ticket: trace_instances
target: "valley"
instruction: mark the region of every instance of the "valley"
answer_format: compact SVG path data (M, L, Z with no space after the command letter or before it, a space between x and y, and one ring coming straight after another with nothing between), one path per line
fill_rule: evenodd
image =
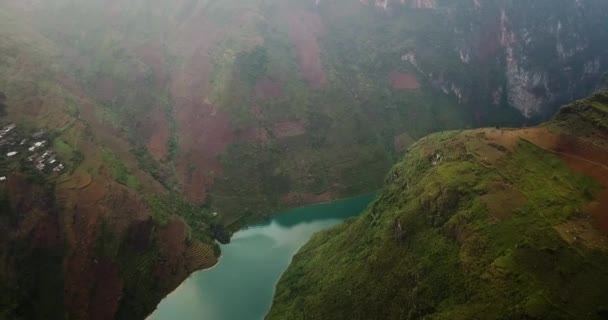
M234 234L230 244L221 246L222 258L214 268L196 273L190 277L160 303L156 311L147 318L150 320L179 319L263 319L269 309L276 283L289 264L293 255L315 232L331 227L362 212L376 195L372 194L325 204L303 207L274 215L271 220L251 226Z
M1 0L0 5L0 129L21 138L0 143L0 285L0 319L144 319L166 295L178 288L193 272L215 266L232 235L288 209L345 199L383 189L375 203L398 217L389 207L399 202L412 217L417 209L433 212L432 229L420 231L424 239L405 237L408 219L387 221L378 210L313 237L303 261L299 253L280 283L269 318L293 318L310 288L306 281L319 281L324 300L344 302L332 289L332 279L302 278L302 298L289 295L295 269L324 267L320 259L339 246L343 261L370 259L385 273L392 269L394 246L426 246L431 241L456 266L457 241L463 241L471 257L481 252L500 253L508 269L516 255L533 253L539 240L558 245L545 247L570 254L580 244L602 251L606 224L606 187L603 95L581 101L588 109L568 105L548 124L536 125L553 118L560 107L608 87L607 4L596 0L539 0L523 3L504 0L277 1L273 0L222 1L212 0L41 1ZM438 166L430 175L446 178L423 190L422 209L401 203L415 195L389 191L414 182L393 181L406 160L421 149L438 150L439 144L447 150L422 156ZM424 306L445 300L433 294L435 279L416 288L426 302L404 295L412 319L434 312ZM530 253L514 250L509 234L530 222L541 231L556 230L542 239L532 237ZM473 207L462 217L491 225L482 232L465 223L443 226L459 200L456 194ZM420 272L392 278L409 284L425 275L414 252L399 264ZM476 284L453 283L444 272L440 281L465 291L445 306L457 305L462 297L472 297ZM372 255L368 249L388 232L405 239ZM354 312L375 312L371 318L398 314L373 304L367 311L336 304ZM544 306L558 302L541 292L531 306ZM466 261L468 270L481 276L483 262ZM375 292L363 278L349 290ZM525 217L506 226L514 210L523 210ZM316 311L327 312L320 300L304 302ZM530 213L551 208L546 222ZM361 266L353 263L343 274L357 276ZM504 232L497 243L483 232ZM449 182L458 192L433 189ZM372 232L365 231L366 219L372 219ZM589 213L574 220L571 212ZM464 161L443 168L444 161ZM317 248L320 241L327 241L328 247ZM485 241L466 241L470 235ZM363 251L349 257L355 247ZM475 249L473 242L488 246ZM596 259L579 250L586 259Z

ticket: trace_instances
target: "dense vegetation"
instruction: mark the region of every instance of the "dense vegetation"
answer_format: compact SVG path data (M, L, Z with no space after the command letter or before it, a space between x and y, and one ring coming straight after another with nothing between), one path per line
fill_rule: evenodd
M502 131L491 129L449 132L431 135L417 142L388 176L385 187L377 199L361 217L316 235L296 256L279 284L269 319L514 319L605 319L608 311L606 300L608 276L604 267L608 261L607 229L595 223L586 206L595 196L600 201L607 201L599 192L605 183L573 171L580 163L597 159L573 160L578 147L605 140L608 132L603 124L608 118L608 94L599 94L564 108L555 121L540 128ZM549 150L551 140L561 133L575 134L581 138L568 149L556 149L569 154L565 159ZM598 156L608 155L605 143ZM597 166L594 170L600 178L602 168Z

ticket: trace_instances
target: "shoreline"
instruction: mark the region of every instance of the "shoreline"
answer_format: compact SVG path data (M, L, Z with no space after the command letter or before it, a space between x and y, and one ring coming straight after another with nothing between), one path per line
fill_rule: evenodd
M275 223L284 228L290 229L299 225L308 223L312 221L327 220L338 220L331 226L340 224L352 217L362 214L376 198L378 191L367 193L347 198L337 199L327 202L308 205L277 212L269 216L260 223L252 224L246 226L240 229L231 235L231 239L235 239L233 236L241 232L257 228L267 228ZM272 283L268 283L270 293L269 300L266 305L259 304L259 307L264 307L265 316L270 310L272 306L276 292L277 286L285 272L293 262L293 258L299 251L310 239L313 235L326 229L325 227L317 230L292 252L290 252L285 269L280 271L276 279L273 279ZM224 251L229 244L220 244L220 255L216 264L211 267L194 271L177 286L173 291L168 294L160 301L156 307L145 319L148 320L162 320L153 316L159 310L159 306L170 296L175 294L177 290L193 277L202 272L210 271L218 267L225 260Z

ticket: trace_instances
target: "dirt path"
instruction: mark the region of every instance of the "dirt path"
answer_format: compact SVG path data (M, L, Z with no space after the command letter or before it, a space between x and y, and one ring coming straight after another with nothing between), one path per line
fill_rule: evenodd
M548 148L542 146L524 138L521 139L525 140L533 144L539 148L546 151L559 155L571 158L579 161L583 161L588 163L594 165L598 166L604 170L608 171L608 166L588 159L572 154L564 152L558 151Z
M522 138L529 142L546 151L558 155L561 159L565 161L572 170L591 177L599 183L604 189L595 195L595 201L589 204L585 209L594 219L597 226L604 235L608 235L608 166L604 160L608 158L608 151L590 146L577 138L568 136L561 136L558 140L558 144L550 147L545 146L540 143ZM571 150L574 152L569 152L564 150Z

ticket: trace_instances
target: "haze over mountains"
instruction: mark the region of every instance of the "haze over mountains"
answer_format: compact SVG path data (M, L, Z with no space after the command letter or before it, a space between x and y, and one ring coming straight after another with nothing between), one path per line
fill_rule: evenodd
M67 318L74 319L145 318L161 299L193 271L214 265L219 254L214 239L226 240L232 232L277 210L361 194L381 188L388 172L412 143L436 131L484 127L533 125L552 117L559 107L608 86L608 3L601 0L544 0L526 1L493 0L295 1L140 0L34 1L0 0L0 106L2 127L15 123L18 130L2 140L0 195L0 253L0 290L0 318ZM65 171L52 173L36 169L46 150L65 166ZM28 163L29 151L18 143L25 139L27 143L46 142ZM16 150L18 157L6 156Z

